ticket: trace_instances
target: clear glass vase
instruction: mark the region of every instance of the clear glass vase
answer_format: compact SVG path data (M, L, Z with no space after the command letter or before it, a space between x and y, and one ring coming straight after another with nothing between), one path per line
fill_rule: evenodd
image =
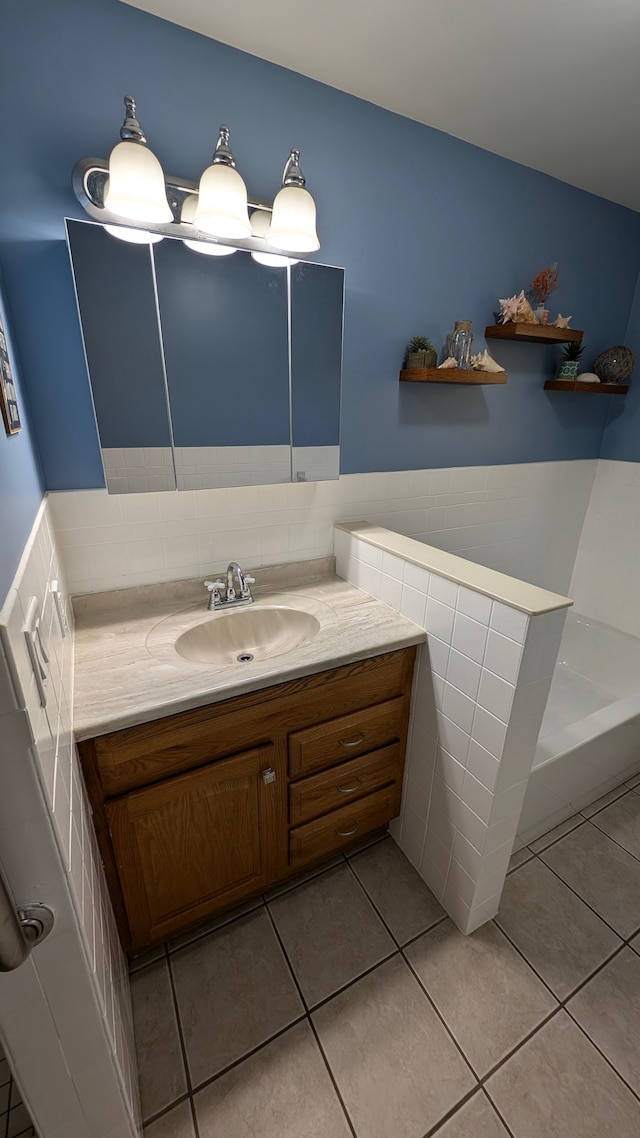
M456 321L452 332L449 336L447 342L448 355L454 358L459 369L470 370L471 366L471 351L473 340L473 334L471 330L471 321Z

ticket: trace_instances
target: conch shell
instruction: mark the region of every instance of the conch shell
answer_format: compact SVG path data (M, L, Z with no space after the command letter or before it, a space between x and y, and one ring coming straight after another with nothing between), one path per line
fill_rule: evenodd
M498 364L491 356L487 350L472 357L472 369L487 372L504 372L505 369Z
M539 321L525 296L524 289L521 293L512 297L498 300L501 308L502 323L512 322L517 323L534 324L538 324Z
M448 369L457 368L458 366L457 361L451 356L446 359L439 365L439 369Z

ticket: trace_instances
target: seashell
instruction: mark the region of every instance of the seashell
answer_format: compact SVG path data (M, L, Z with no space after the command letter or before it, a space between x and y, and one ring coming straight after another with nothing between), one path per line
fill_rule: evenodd
M539 324L540 322L534 312L529 302L524 295L524 289L518 297L518 304L515 319L515 323L534 324Z
M520 294L499 301L501 307L502 323L512 322L521 323L538 324L539 321L525 296L524 290L521 290Z
M599 383L600 381L599 377L595 373L591 372L584 372L579 374L575 379L579 382L588 382Z
M446 359L439 365L439 369L448 369L457 368L457 361L451 356Z
M497 372L503 372L505 369L498 364L491 356L487 350L472 357L472 366L474 370L494 373Z
M559 312L558 315L554 321L551 326L560 329L565 329L569 328L570 323L572 316L565 317Z

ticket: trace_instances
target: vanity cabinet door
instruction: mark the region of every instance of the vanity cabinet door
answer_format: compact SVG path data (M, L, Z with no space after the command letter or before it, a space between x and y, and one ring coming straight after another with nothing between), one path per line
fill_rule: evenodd
M134 950L160 941L265 888L281 871L287 860L286 765L284 749L270 743L131 793L105 804Z

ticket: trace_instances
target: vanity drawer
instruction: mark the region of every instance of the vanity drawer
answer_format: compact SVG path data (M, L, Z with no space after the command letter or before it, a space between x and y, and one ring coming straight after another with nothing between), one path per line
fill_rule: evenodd
M339 763L352 756L370 751L395 741L402 736L405 700L400 697L354 713L331 720L289 735L289 755L290 777L296 778L303 774Z
M321 860L325 856L342 850L374 830L379 829L397 815L400 807L401 786L398 782L315 820L290 830L290 869L297 869Z
M290 802L290 821L292 825L297 825L343 806L352 801L363 797L397 779L401 768L401 752L399 743L395 743L367 754L340 764L330 769L291 784L289 788Z

